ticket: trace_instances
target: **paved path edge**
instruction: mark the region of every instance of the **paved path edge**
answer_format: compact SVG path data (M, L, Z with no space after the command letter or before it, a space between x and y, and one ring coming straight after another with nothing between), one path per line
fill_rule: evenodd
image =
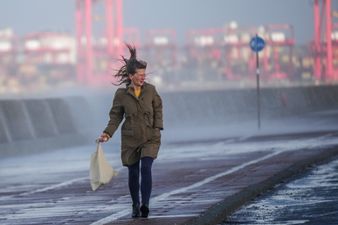
M233 195L228 197L221 201L213 205L202 214L187 221L182 224L189 225L215 225L220 223L226 218L231 215L234 211L264 192L265 192L271 189L276 185L282 182L295 176L300 174L305 171L311 166L315 164L322 164L328 161L338 155L338 146L331 146L326 148L314 155L298 161L289 167L283 170L278 172L274 175L256 184L248 186L237 193Z

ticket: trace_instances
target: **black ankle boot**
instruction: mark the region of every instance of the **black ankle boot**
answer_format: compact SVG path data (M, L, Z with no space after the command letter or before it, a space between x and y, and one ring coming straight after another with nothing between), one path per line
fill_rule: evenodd
M148 206L143 204L140 209L141 213L141 217L146 218L148 217L149 213L149 207Z
M132 218L136 218L140 216L140 211L139 204L133 204L132 209Z

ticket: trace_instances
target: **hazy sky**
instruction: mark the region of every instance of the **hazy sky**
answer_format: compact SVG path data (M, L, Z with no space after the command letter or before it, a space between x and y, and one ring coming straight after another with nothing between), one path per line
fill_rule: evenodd
M183 40L185 31L192 28L221 27L233 20L238 21L239 25L246 26L257 26L262 24L279 23L284 23L293 24L295 28L296 42L301 43L310 41L313 36L313 9L311 0L202 0L123 0L123 7L124 25L128 27L139 27L141 30L155 28L173 28L177 30L179 38ZM75 28L74 22L75 0L1 0L0 11L0 28L12 27L17 34L24 34L33 31L43 31L47 30L58 31L74 32ZM332 1L335 8L338 1Z

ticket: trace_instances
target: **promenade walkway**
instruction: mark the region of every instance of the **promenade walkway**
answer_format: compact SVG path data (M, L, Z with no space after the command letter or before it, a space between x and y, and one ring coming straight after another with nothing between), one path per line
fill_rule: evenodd
M104 147L107 157L119 172L118 176L114 177L111 183L94 192L90 190L88 176L89 158L94 146L65 149L43 154L1 160L0 167L0 224L6 225L21 224L110 224L133 225L140 224L144 225L203 224L217 224L236 209L262 192L304 170L310 165L328 160L338 154L338 132L333 130L318 132L263 136L256 136L241 138L212 140L203 142L179 143L163 146L159 159L154 163L153 172L153 190L150 208L151 212L148 219L130 219L131 206L127 182L127 170L119 165L119 157L118 152L111 153L109 144Z

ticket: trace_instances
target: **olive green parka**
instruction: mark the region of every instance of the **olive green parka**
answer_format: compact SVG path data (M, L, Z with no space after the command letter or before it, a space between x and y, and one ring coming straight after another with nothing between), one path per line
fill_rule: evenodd
M143 157L151 157L154 159L157 157L161 142L161 134L160 132L163 128L163 124L162 101L154 86L145 82L141 88L141 93L139 97L136 97L134 93L133 87L118 88L115 94L112 107L109 113L110 120L103 133L107 133L111 138L124 118L121 130L121 153L122 165L127 166L132 165L138 161Z

